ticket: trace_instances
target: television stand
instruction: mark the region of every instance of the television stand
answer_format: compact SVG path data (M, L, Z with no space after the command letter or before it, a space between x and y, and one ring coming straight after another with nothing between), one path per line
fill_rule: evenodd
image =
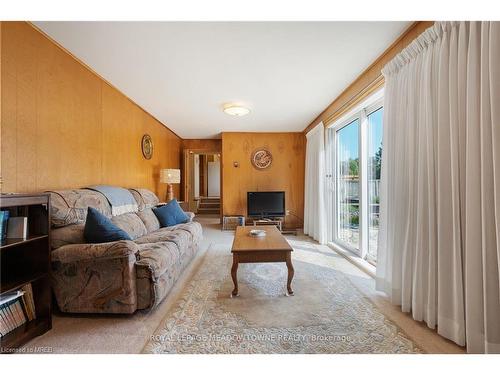
M253 220L253 225L256 226L270 226L268 225L276 226L281 233L282 229L282 225L284 218L282 217L275 217L271 218L265 218L257 219Z

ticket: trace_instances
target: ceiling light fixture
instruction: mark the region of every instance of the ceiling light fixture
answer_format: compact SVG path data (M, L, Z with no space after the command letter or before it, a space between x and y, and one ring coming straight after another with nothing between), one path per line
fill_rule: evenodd
M224 113L234 116L243 116L247 115L250 111L249 109L240 105L232 104L224 104L223 109Z

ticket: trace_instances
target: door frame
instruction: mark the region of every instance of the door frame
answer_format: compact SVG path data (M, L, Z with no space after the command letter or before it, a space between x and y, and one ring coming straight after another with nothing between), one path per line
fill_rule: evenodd
M329 203L328 214L328 241L333 243L338 246L349 251L363 259L366 259L368 250L369 230L368 225L368 188L364 182L367 177L367 160L368 116L382 107L383 107L384 89L381 89L372 95L336 121L327 126L325 134L325 156L327 160L326 167L326 192L331 195L326 199ZM338 239L338 193L337 184L339 171L337 167L338 131L352 123L355 119L359 119L358 140L359 174L359 249L354 248L343 241ZM333 208L329 208L331 204Z
M220 178L221 212L222 212L222 151L212 151L205 149L195 149L197 148L189 149L183 149L183 169L182 173L183 179L183 183L182 188L184 200L187 204L190 210L192 210L194 203L193 187L194 173L194 154L203 155L219 155L221 168Z

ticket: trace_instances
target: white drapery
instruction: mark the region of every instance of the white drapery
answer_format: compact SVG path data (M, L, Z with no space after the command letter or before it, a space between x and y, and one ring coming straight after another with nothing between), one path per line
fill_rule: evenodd
M381 193L381 225L379 237L377 272L377 289L386 292L395 304L401 305L403 311L412 313L414 319L425 322L443 336L467 348L472 353L500 353L500 104L500 22L439 22L427 30L384 68L385 84L384 123Z
M327 235L326 226L326 211L324 197L325 165L324 128L323 123L319 123L317 126L307 133L305 176L304 222L304 233L311 236L321 244L325 244Z

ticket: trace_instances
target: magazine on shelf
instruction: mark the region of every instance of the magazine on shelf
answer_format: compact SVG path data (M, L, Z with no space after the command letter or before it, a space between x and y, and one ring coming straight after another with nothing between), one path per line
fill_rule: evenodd
M7 228L7 238L26 239L28 230L28 217L10 217L8 221Z
M7 236L7 226L10 215L10 212L6 210L2 210L1 212L0 210L0 239L2 242L5 241L5 240Z

